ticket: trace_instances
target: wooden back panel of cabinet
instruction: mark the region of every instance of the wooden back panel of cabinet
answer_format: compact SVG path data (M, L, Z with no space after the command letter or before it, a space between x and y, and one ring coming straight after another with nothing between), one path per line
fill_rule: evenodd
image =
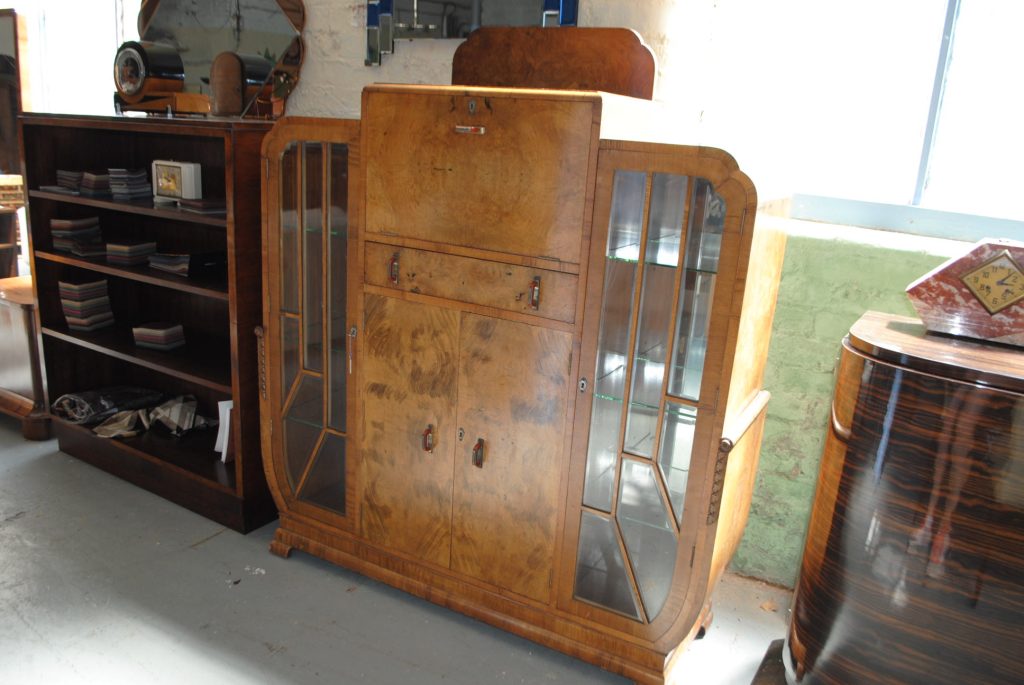
M366 162L366 229L368 236L395 236L573 263L581 260L581 233L588 200L588 173L596 148L600 98L597 94L469 88L370 86L364 92L363 107Z

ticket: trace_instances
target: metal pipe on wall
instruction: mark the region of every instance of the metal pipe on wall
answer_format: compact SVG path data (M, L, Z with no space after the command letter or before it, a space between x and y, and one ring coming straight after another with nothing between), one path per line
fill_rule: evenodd
M471 22L470 31L475 30L481 26L482 16L482 0L472 0L471 11Z

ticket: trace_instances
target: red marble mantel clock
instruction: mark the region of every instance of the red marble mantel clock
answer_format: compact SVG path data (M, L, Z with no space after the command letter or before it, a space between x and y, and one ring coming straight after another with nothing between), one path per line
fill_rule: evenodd
M1024 243L1006 239L983 239L962 256L952 258L909 285L906 291L919 316L928 330L1024 347Z

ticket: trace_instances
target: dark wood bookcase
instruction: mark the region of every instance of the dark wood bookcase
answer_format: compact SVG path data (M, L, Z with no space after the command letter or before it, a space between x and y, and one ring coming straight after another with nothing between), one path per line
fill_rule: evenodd
M217 417L218 401L233 400L229 445L234 461L224 464L214 449L216 430L195 431L179 439L154 429L132 439L100 439L89 429L53 417L60 449L238 531L246 532L273 519L277 513L264 479L260 450L256 327L261 321L260 144L270 124L259 121L104 117L26 114L20 119L25 156L30 241L49 402L66 393L124 384L152 388L168 395L195 395L201 415ZM116 168L146 168L156 159L201 163L203 198L226 198L227 214L209 216L146 201L126 203L40 189L57 185L57 169L83 171ZM142 266L127 267L108 263L104 257L80 257L53 249L50 220L99 216L103 242L155 241L159 252L189 253L227 251L227 278L191 279ZM106 277L115 325L91 332L68 330L61 306L57 282L94 280ZM135 347L131 327L158 320L179 322L185 327L186 347L166 352Z

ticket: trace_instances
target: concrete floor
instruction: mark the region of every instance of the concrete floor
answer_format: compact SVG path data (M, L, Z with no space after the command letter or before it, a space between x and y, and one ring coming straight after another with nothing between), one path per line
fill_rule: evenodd
M212 684L259 683L476 684L483 683L626 683L624 679L298 552L285 561L266 551L276 523L243 536L57 451L56 442L34 443L21 440L18 422L0 415L0 683L123 683ZM693 644L683 658L690 683L748 685L770 641L784 635L791 593L754 581L727 575L715 596L715 620L705 639Z

